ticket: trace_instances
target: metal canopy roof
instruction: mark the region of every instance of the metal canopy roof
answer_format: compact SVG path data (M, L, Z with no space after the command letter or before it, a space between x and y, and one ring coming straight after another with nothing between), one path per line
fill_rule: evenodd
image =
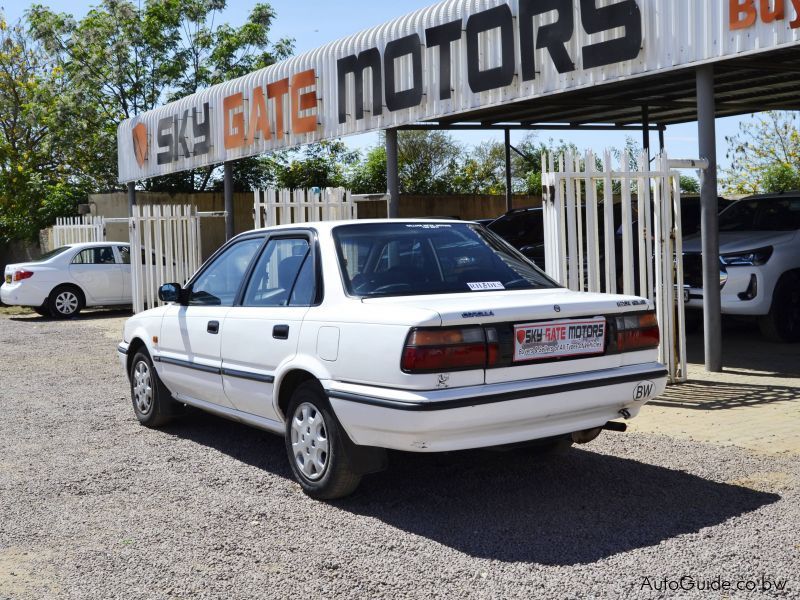
M696 69L693 67L661 74L648 74L624 81L599 85L592 88L562 93L558 95L511 103L504 106L482 109L447 119L406 126L405 129L424 128L472 129L481 127L523 129L542 127L570 129L588 125L641 128L646 108L649 124L666 125L697 121L696 88ZM724 117L769 110L800 110L800 46L760 54L715 62L716 117Z

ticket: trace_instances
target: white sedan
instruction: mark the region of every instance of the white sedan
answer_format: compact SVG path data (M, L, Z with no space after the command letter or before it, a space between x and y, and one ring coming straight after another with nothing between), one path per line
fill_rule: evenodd
M4 282L0 290L0 299L6 305L31 307L41 315L64 319L77 315L84 307L130 305L131 299L130 244L118 242L102 242L67 245L45 254L36 261L6 265L4 272Z
M183 288L177 284L162 285L160 296L168 305L138 314L127 321L118 354L130 380L134 413L143 425L161 426L188 404L284 436L292 471L307 494L324 500L352 493L363 475L384 468L387 449L417 452L436 452L527 443L536 440L552 444L586 443L605 429L625 430L615 419L634 417L645 403L665 390L667 372L657 361L659 330L651 303L635 297L577 293L561 288L512 247L475 223L430 220L311 223L242 233L220 249Z

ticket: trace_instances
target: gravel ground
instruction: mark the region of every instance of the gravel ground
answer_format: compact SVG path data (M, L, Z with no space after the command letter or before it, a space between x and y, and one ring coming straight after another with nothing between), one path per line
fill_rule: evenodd
M354 497L328 504L308 500L292 480L280 438L196 412L164 431L145 430L133 417L127 386L114 352L123 319L112 312L60 323L32 316L0 317L0 599L107 598L406 598L771 597L777 592L659 592L665 581L691 575L698 581L789 579L784 597L800 597L800 493L797 455L759 456L742 450L646 434L605 434L595 443L560 456L542 457L523 452L476 452L441 455L392 454L390 471L367 478Z

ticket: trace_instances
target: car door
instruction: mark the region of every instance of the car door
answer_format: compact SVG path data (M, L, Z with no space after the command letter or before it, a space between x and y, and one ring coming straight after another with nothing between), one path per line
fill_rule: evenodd
M117 259L122 273L123 285L120 295L119 304L128 304L132 302L132 282L131 275L130 252L130 246L121 244L115 247L117 254Z
M305 232L270 238L265 245L251 274L240 304L229 311L223 325L222 340L222 371L224 391L228 399L238 410L272 420L282 420L273 401L275 375L279 366L296 355L302 321L309 308L317 302L317 261L311 236Z
M239 240L223 248L190 283L187 289L187 305L169 305L163 317L158 344L158 355L155 359L160 366L159 375L174 395L226 407L232 406L223 393L221 376L220 339L221 325L233 305L250 264L263 242L263 235Z
M99 246L83 249L74 256L69 267L70 276L82 289L86 297L87 304L94 305L109 303L115 303L122 293L120 291L123 287L123 278L120 266L117 262L111 245L106 246Z

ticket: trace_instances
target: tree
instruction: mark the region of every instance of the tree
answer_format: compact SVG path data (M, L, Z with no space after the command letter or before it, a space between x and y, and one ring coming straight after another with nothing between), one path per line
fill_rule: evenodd
M379 144L368 151L365 159L359 161L354 164L347 185L352 192L358 194L366 194L385 193L387 189L387 162L385 144Z
M398 137L398 154L400 189L401 193L412 194L442 194L451 193L453 189L453 181L458 169L463 149L450 135L442 131L412 130L410 131L401 131Z
M0 13L0 244L19 239L35 240L39 230L53 222L56 217L72 214L79 199L85 197L88 182L79 169L74 170L72 166L82 159L73 151L73 142L80 133L83 115L63 71L53 64L46 51L32 40L21 25L8 26Z
M746 194L762 192L773 192L800 187L800 130L798 130L798 113L770 111L753 116L753 120L741 122L738 134L725 138L729 147L727 156L731 161L731 167L723 172L722 184L725 191L734 194Z
M291 54L292 42L284 38L272 44L269 33L275 13L269 4L255 4L247 22L238 28L225 24L215 25L219 12L225 9L227 0L148 0L141 6L127 0L103 0L79 22L68 15L55 12L36 4L26 13L33 33L53 55L73 85L83 96L83 106L95 108L94 121L86 126L93 135L79 141L87 156L94 160L91 170L95 175L98 188L117 188L116 128L119 121L152 109L169 101L273 63ZM207 186L214 167L206 170L153 179L146 183L146 189L157 191L192 191ZM240 172L248 165L258 168L259 163L251 161L238 167ZM244 177L260 177L257 172Z
M700 193L700 186L699 181L695 178L690 176L680 175L680 188L681 192L685 194L696 195Z

